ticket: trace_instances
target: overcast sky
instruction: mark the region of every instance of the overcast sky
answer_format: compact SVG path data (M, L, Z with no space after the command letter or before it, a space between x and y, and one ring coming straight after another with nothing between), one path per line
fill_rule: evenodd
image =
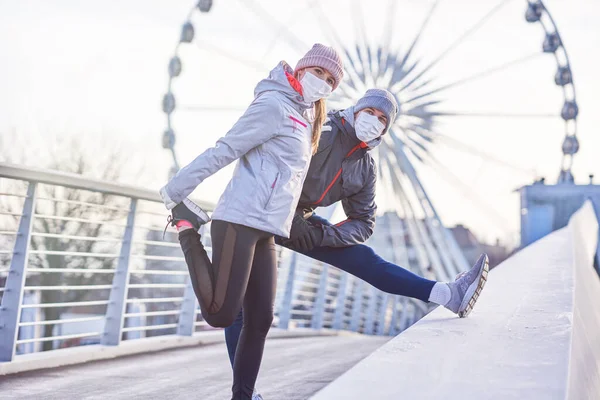
M1 0L0 5L0 133L6 143L16 137L30 149L29 165L43 164L47 149L59 137L80 137L95 152L111 143L121 147L137 166L144 165L143 179L132 182L134 176L125 171L123 181L156 188L164 184L170 163L169 154L161 148L161 136L167 122L159 106L167 85L167 65L179 38L179 32L193 1L137 0L92 2L77 0ZM465 223L485 240L514 240L519 227L518 199L512 190L540 175L554 181L559 172L564 125L559 118L513 119L459 117L440 120L437 130L451 138L432 145L430 151L442 166L415 165L445 224ZM179 105L205 105L243 108L251 101L254 84L281 58L294 65L300 55L276 23L260 17L260 11L248 9L249 2L216 0L212 13L192 17L201 42L180 48L184 72L173 88ZM589 0L545 1L558 26L571 60L581 112L578 127L582 149L575 162L574 172L579 182L587 183L589 173L595 173L600 181L599 91L600 50L600 2ZM552 82L556 64L550 55L541 55L511 69L443 93L440 109L447 111L559 114L563 94ZM541 52L542 28L524 23L525 0L511 0L481 29L431 71L432 85L448 83L498 65ZM499 2L467 0L441 1L414 54L426 62L431 60ZM191 113L178 110L172 119L177 135L177 153L185 164L227 132L241 111ZM323 21L305 9L310 2L292 2L283 9L281 0L258 1L306 43L327 42L322 33ZM392 47L403 55L432 2L406 0L396 2ZM326 15L346 42L353 42L352 1L323 1ZM378 43L389 1L371 1L361 6L371 43ZM201 186L194 195L216 201L230 173L230 168ZM382 187L381 210L393 207ZM213 46L235 55L236 61L215 53ZM471 155L465 146L483 156Z

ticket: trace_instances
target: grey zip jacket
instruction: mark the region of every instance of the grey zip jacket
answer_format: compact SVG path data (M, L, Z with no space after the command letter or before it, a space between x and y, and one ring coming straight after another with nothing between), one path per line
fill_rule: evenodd
M377 173L375 163L368 150L367 146L357 138L354 128L354 112L352 107L340 112L332 112L328 114L329 120L326 124L331 130L324 127L317 152L312 158L299 202L299 211L307 215L317 207L326 207L341 200L347 219L335 225L322 226L324 234L322 246L341 247L363 243L373 234L377 206L375 202Z
M244 114L227 134L218 140L215 147L209 148L176 174L163 189L173 204L179 203L207 178L234 161L239 159L230 182L220 198L212 215L213 219L236 223L284 237L289 237L291 225L311 158L311 145L312 129L306 113L312 107L312 103L305 103L302 96L292 87L288 78L294 71L282 61L270 74L268 78L259 82L255 89L255 98Z

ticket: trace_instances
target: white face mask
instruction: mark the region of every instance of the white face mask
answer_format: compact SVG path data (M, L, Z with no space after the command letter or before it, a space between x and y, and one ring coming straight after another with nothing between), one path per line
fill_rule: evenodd
M308 103L312 103L320 99L328 97L332 91L332 87L323 80L317 77L310 72L306 71L300 82L302 86L303 91L303 95L304 101Z
M365 112L360 112L355 122L355 130L357 138L362 141L366 143L371 142L380 137L383 132L386 126L378 120L378 117L369 114Z

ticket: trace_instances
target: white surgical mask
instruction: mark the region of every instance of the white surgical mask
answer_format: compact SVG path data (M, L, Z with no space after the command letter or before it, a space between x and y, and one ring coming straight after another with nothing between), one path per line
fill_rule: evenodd
M306 71L300 82L302 86L303 91L303 95L304 101L308 103L312 103L320 99L328 97L332 91L332 87L323 80L317 77L310 72Z
M363 142L368 143L373 141L381 136L386 126L378 120L378 117L369 114L365 112L360 112L355 122L355 130L357 138Z

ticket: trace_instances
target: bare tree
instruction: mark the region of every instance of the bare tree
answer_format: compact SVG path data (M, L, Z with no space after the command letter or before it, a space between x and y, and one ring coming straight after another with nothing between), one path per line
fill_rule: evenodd
M39 184L37 190L38 199L35 205L34 233L30 245L33 253L29 261L29 267L47 271L28 274L26 285L31 286L90 285L110 284L113 274L81 272L51 272L63 269L107 269L115 267L116 258L108 255L119 253L120 241L102 241L97 238L118 238L122 236L129 206L129 199L90 191L78 190L43 184ZM127 162L121 151L100 152L87 149L78 141L70 140L53 147L50 160L45 166L49 169L74 173L113 182L118 181ZM41 303L73 302L108 298L108 290L41 290ZM22 201L15 197L0 196L0 206L2 210L17 214L21 212ZM62 307L43 308L45 320L57 320L70 309ZM1 146L4 160L26 164L27 156L20 155L21 160L15 160L15 148ZM5 182L5 189L10 193L25 191L25 183ZM15 229L18 224L18 216L8 220L0 221L0 230ZM44 325L44 337L52 336L56 324ZM43 342L43 350L53 349L53 342ZM103 309L87 309L88 312L100 313ZM90 253L107 254L107 256L90 256Z

